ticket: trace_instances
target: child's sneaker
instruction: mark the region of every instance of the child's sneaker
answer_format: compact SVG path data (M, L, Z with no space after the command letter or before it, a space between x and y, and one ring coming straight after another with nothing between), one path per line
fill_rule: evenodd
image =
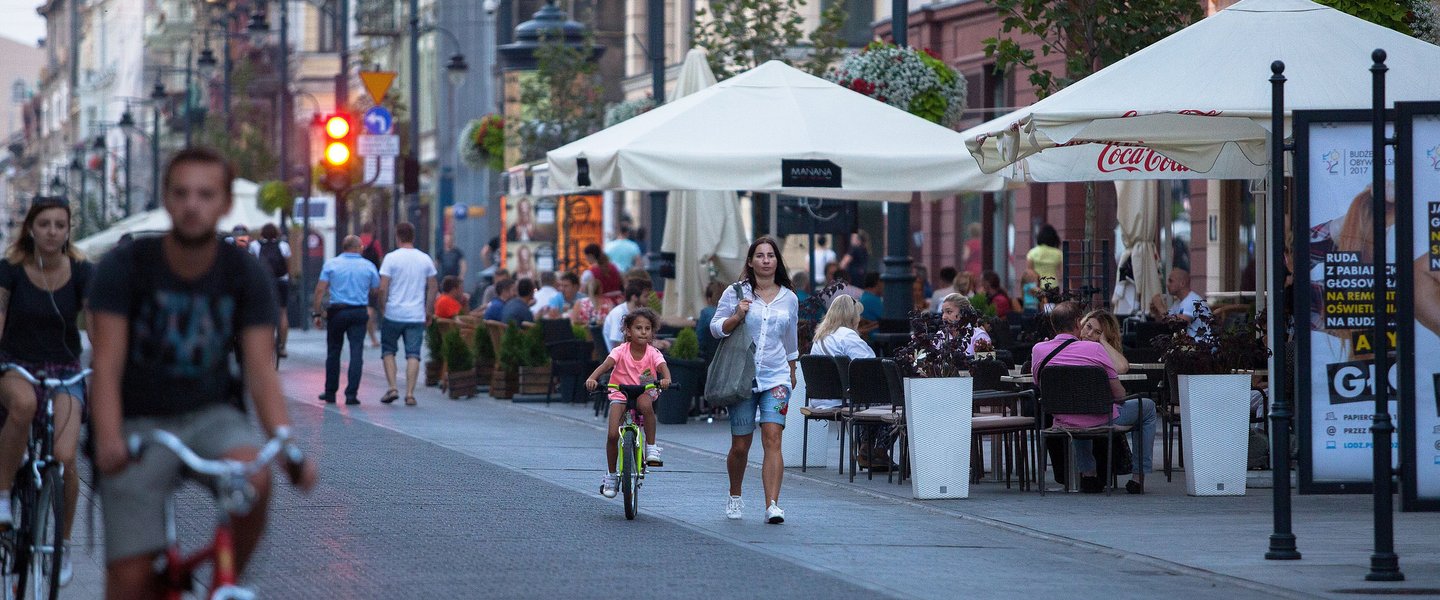
M645 450L646 465L654 467L662 467L664 464L660 453L660 449L657 445L647 444Z
M607 498L615 498L618 492L618 488L616 475L612 473L608 473L602 478L601 494Z

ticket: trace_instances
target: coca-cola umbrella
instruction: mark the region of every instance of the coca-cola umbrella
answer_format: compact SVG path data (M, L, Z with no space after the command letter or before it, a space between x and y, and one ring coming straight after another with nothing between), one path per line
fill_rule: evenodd
M1277 59L1286 62L1286 110L1369 108L1371 101L1371 51L1382 47L1388 54L1387 102L1440 99L1440 78L1433 77L1440 60L1439 47L1308 0L1244 0L1188 27L1032 105L966 131L967 143L985 173L1002 172L1016 162L1028 178L1038 181L1072 181L1138 179L1261 179L1267 175L1271 101L1270 64Z
M959 133L773 60L744 73L547 153L552 185L561 190L599 189L652 190L746 190L812 197L909 202L914 191L925 197L941 197L969 191L1000 191L1008 185L1004 177L981 173Z

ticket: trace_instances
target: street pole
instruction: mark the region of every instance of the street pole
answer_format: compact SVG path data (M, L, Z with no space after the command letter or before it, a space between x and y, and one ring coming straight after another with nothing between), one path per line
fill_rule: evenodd
M1389 289L1386 248L1386 218L1373 218L1373 265L1374 296L1373 303L1375 363L1371 378L1375 401L1375 410L1372 428L1373 440L1374 549L1370 561L1370 571L1364 578L1368 581L1404 581L1394 548L1393 513L1393 476L1391 439L1395 428L1389 412L1389 366L1388 319ZM1377 48L1372 54L1372 176L1372 202L1376 216L1386 215L1387 201L1385 152L1389 142L1385 134L1385 101L1386 51Z
M311 141L307 132L305 143L301 145L304 150L304 162L306 166L305 185L302 209L302 232L300 248L300 302L309 302L311 297L308 262L309 262L310 224L310 200L313 193L313 174L311 170L312 161L311 150ZM309 331L311 319L302 319L302 331Z
M229 136L233 131L233 119L231 107L232 101L232 75L233 67L231 41L232 33L230 23L234 20L227 14L224 30L223 51L224 55L223 76L223 105L226 127L224 135Z
M125 200L124 209L124 213L127 218L132 215L132 191L133 187L132 176L132 143L130 134L127 130L124 135L125 169L125 191L124 196Z
M105 212L107 204L107 163L108 145L104 143L105 137L97 137L96 149L100 151L100 166L99 171L100 191L98 204L99 208L100 222L95 224L99 230L105 221Z
M191 105L193 42L192 41L186 55L184 89L185 96L183 122L184 120L184 132L185 148L190 148L192 144Z
M665 87L665 41L664 20L665 0L647 0L647 44L650 55L652 97L657 108L666 102ZM650 194L650 230L647 234L650 250L647 263L657 290L662 292L664 279L659 276L659 271L662 261L662 249L667 208L667 192L653 190Z
M280 88L279 95L278 150L279 161L278 170L278 180L284 185L288 196L290 171L289 156L289 145L290 141L289 130L293 115L290 109L289 94L288 37L289 19L288 0L280 0L279 5L280 12L279 53ZM279 220L279 224L282 234L285 230L286 218L285 211L281 210Z
M159 148L160 122L161 115L159 103L157 101L153 111L153 116L151 145L152 159L151 172L152 176L150 194L150 200L145 209L153 210L159 207L159 192L160 152Z
M348 81L349 65L349 23L350 17L349 0L339 2L338 34L339 72L336 77L335 86L335 109L337 113L343 113L347 111L349 91ZM343 192L336 192L334 197L335 207L335 246L338 251L341 247L344 237L349 233L348 224L348 209ZM307 179L311 174L307 173Z
M909 255L910 225L910 207L908 203L892 202L886 204L887 225L886 244L887 254L884 259L884 269L881 279L885 282L883 296L883 320L897 322L906 320L913 304L911 286L913 280L912 261ZM897 46L903 48L908 45L908 4L906 0L892 0L892 38ZM851 282L861 286L864 282Z
M1267 193L1270 203L1270 234L1269 336L1271 348L1271 450L1273 531L1269 539L1269 548L1265 555L1266 560L1300 560L1301 554L1296 547L1296 537L1292 531L1290 448L1290 434L1293 412L1289 386L1294 375L1289 373L1287 327L1281 293L1285 286L1285 218L1286 198L1284 172L1285 142L1284 121L1284 62L1275 60L1272 65L1272 118L1270 160L1271 168L1270 183Z
M420 121L421 109L419 79L419 0L409 0L409 34L410 38L408 95L410 103L409 128L410 143L407 152L406 169L419 169ZM406 183L404 193L407 211L400 211L398 205L396 209L396 219L392 226L398 226L400 219L409 215L409 210L418 210L419 204L418 174L402 178ZM415 182L415 186L411 187L410 182Z

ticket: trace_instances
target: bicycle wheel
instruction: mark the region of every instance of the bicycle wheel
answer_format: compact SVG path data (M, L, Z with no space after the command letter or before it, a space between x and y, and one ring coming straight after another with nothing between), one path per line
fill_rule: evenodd
M16 600L19 596L19 563L20 545L16 529L12 528L0 533L0 600Z
M24 597L29 600L57 600L59 595L59 583L63 540L64 500L63 481L59 464L48 466L43 475L42 484L31 511L34 516L31 521L28 584Z
M620 484L624 502L626 520L633 520L636 515L638 502L636 484L638 480L638 466L636 460L636 432L632 429L627 429L622 435Z

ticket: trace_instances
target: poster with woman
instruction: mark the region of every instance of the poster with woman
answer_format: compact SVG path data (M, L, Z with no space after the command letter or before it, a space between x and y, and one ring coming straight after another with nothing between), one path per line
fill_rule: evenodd
M1408 271L1407 296L1401 303L1413 307L1413 319L1403 324L1411 352L1403 353L1402 385L1414 391L1405 398L1405 411L1410 423L1401 423L1406 453L1402 510L1440 511L1440 334L1440 265L1440 103L1397 103L1397 119L1401 156L1399 179L1401 194L1400 212L1409 217L1408 239L1401 239L1404 262L1399 267Z
M1387 184L1379 193L1373 189L1373 157L1369 111L1334 111L1327 113L1296 111L1297 163L1306 166L1297 173L1297 216L1305 228L1296 232L1298 256L1296 290L1302 302L1308 299L1308 311L1296 315L1299 420L1302 493L1366 493L1373 475L1372 426L1377 380L1387 383L1391 415L1397 414L1398 369L1394 367L1396 304L1394 158L1389 148L1381 165ZM1382 281L1387 291L1386 317L1390 333L1385 340L1374 340L1374 293ZM1385 270L1377 276L1374 266L1374 221L1377 217L1385 219ZM1373 360L1382 350L1393 358L1386 375L1375 377ZM1383 200L1384 211L1375 210L1377 193Z

